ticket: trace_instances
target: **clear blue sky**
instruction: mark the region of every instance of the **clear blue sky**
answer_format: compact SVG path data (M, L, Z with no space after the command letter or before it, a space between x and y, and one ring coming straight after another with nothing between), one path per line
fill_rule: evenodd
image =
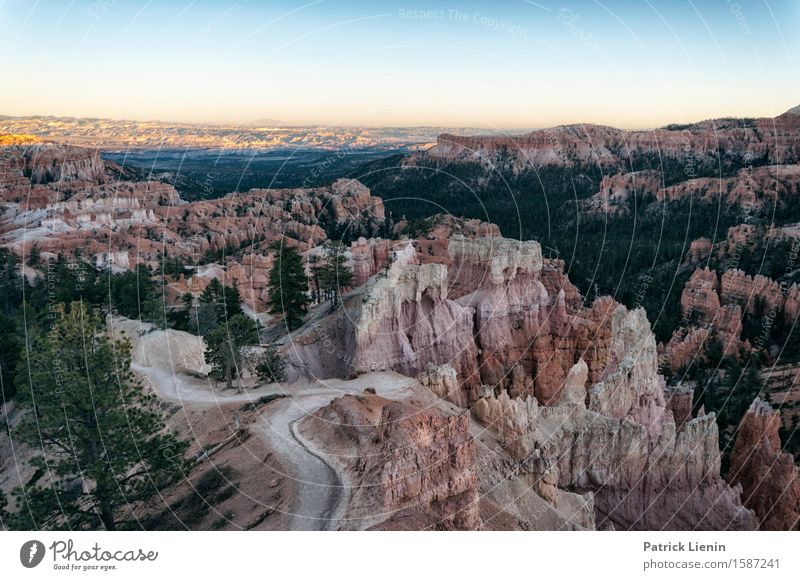
M0 115L53 115L237 123L266 118L293 124L468 126L505 129L587 121L629 128L642 128L719 116L772 116L800 103L800 0L772 1L739 0L595 1L396 2L364 1L239 1L0 0Z

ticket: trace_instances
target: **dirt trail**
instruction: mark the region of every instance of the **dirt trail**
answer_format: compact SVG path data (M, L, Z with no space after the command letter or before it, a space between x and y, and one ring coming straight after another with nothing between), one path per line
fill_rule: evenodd
M379 395L395 394L415 384L416 380L391 372L365 374L352 381L332 380L318 381L315 385L293 391L292 397L274 405L260 417L261 430L266 441L279 452L292 471L298 492L292 512L294 516L291 529L304 530L317 530L336 529L346 510L349 497L349 489L347 483L331 461L298 431L296 422L330 403L333 399L348 393L362 393L366 387L373 387Z
M288 399L277 402L271 409L259 418L258 432L280 455L290 475L294 480L296 492L292 508L291 530L326 530L334 524L339 506L344 504L344 486L341 477L332 466L323 456L312 449L310 443L297 432L297 421L325 404L315 396L312 404L307 406Z
M366 387L374 388L379 395L393 395L415 384L416 380L391 372L368 373L350 381L338 380L316 380L284 386L280 385L239 392L213 390L210 381L158 368L142 366L134 363L132 367L162 398L179 402L188 407L200 407L235 402L253 401L270 394L290 395L267 406L255 426L254 433L262 438L281 458L295 484L296 492L292 508L289 530L319 530L336 529L346 510L349 496L348 486L334 466L314 444L303 437L296 428L297 421L330 403L335 398L346 394L362 393Z

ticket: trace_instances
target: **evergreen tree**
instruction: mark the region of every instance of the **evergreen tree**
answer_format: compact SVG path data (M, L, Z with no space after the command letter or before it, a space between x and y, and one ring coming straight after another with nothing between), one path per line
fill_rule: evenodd
M269 278L269 289L270 293L268 303L270 313L282 318L289 331L293 330L302 325L309 301L308 292L308 280L303 265L302 258L296 249L286 243L285 238L271 244L270 248L274 254L274 261Z
M321 274L321 282L323 289L323 293L326 298L332 298L334 307L340 303L341 289L351 287L353 278L353 272L347 264L346 249L342 242L327 242L324 249L325 257Z
M314 302L318 304L322 299L321 276L323 266L321 257L317 254L311 254L308 258L308 263L312 274L311 283L311 289Z
M212 366L212 377L225 380L227 388L232 388L233 378L239 378L243 369L243 347L258 343L258 324L241 313L228 320L221 323L205 336L206 345L205 358L207 363Z
M286 374L285 369L286 363L285 359L280 353L275 346L270 344L266 346L264 351L258 358L254 366L254 373L258 378L259 384L263 385L275 382L282 382L286 380Z
M160 271L162 275L171 277L177 279L180 275L185 274L187 264L181 256L171 256L165 252L160 255Z
M190 292L186 292L181 297L181 308L173 308L168 314L168 320L171 327L177 330L189 331L193 304L193 297Z
M17 256L6 248L0 248L0 297L2 304L0 311L8 315L13 315L17 308L22 303L23 287L23 280L17 271L18 261Z
M766 398L762 393L764 386L756 360L752 359L748 361L744 370L741 374L738 383L735 387L731 397L732 405L731 414L732 412L731 422L737 426L754 400L759 397Z
M238 287L238 281L234 280L234 284L231 286L225 286L224 291L225 318L229 319L237 315L244 314L244 312L241 306L241 296Z
M695 386L694 393L693 414L696 415L702 406L706 412L715 411L716 395L716 374L712 372L709 376L706 367L700 367L694 370L694 376Z
M27 265L31 267L35 268L39 266L41 262L41 253L37 243L33 243L30 249L27 261Z
M134 510L186 474L188 463L183 459L188 443L165 431L165 420L154 395L147 394L130 370L131 346L129 342L112 340L107 335L99 317L82 303L73 303L68 309L63 304L57 308L57 319L50 331L37 337L30 349L23 349L17 380L21 407L29 412L29 419L21 422L15 434L39 453L31 462L36 471L28 482L14 492L18 507L10 519L12 526L22 529L117 529L139 527Z
M133 319L140 319L146 310L153 316L155 307L148 304L155 296L156 286L151 277L151 273L147 265L139 263L134 270L112 275L109 282L109 295L110 307L122 316Z
M224 287L218 278L212 278L208 285L204 289L199 298L200 303L207 304L211 304L217 307L224 307Z

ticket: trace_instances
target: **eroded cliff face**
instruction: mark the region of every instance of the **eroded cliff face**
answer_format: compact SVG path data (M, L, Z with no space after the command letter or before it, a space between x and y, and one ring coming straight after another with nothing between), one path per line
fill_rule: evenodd
M420 264L410 243L394 250L390 267L344 298L343 307L331 316L312 323L291 340L286 349L294 372L306 372L321 378L335 377L346 378L354 374L380 370L393 370L412 376L419 374L429 363L440 364L448 362L456 368L462 381L473 386L477 381L477 352L472 333L473 310L447 299L448 286L447 267L441 264Z
M778 434L781 422L780 413L761 400L755 400L740 423L731 457L729 476L731 483L742 486L745 505L754 510L758 518L760 529L773 530L800 530L800 475L791 454L781 450L781 442Z
M315 327L300 333L288 350L301 354L294 366L325 359L325 347L346 353L346 362L315 367L322 377L389 368L418 378L419 383L448 404L468 409L499 445L492 453L484 442L477 449L478 487L523 527L658 529L753 529L757 525L753 513L741 505L738 488L730 488L721 477L717 427L713 415L692 418L673 392L667 397L664 379L659 375L656 342L643 309L629 311L609 298L596 300L589 308L576 299L565 277L544 270L558 265L543 262L538 244L495 238L452 238L448 250L449 264L420 264L411 245L395 253L392 265L351 295L341 311ZM378 429L382 444L397 438L391 448L407 443L406 433ZM403 411L400 421L408 421L417 441L428 441L410 411ZM355 424L335 408L327 418L334 424ZM415 494L425 496L430 480L412 488ZM424 416L431 404L417 402L417 412ZM399 496L383 502L401 509ZM437 474L436 482L458 476ZM359 441L376 435L359 433ZM427 521L418 515L405 521ZM376 413L370 425L379 425Z
M474 407L474 415L489 428L500 434L503 446L527 474L558 488L592 496L598 528L612 525L616 529L753 529L756 523L751 512L741 505L738 490L730 488L721 478L717 428L713 415L689 419L682 415L684 424L678 429L672 411L665 402L663 378L657 375L655 341L642 311L629 312L619 305L614 313L612 340L614 354L602 381L590 386L588 398L583 397L587 367L582 360L569 371L561 401L556 405L542 407L534 397L511 399L506 393L481 399Z

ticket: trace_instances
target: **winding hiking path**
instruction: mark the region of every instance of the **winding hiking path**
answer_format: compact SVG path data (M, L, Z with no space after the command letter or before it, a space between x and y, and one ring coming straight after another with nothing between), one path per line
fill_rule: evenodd
M393 395L415 384L416 380L391 372L369 373L349 381L335 379L316 380L284 386L279 385L240 393L213 390L210 381L155 367L149 367L134 363L132 367L162 398L178 402L188 407L200 407L239 402L252 402L271 394L285 394L290 396L270 403L259 417L253 431L280 457L295 485L296 495L293 501L289 530L320 530L335 529L346 513L349 494L347 483L332 462L297 430L297 422L328 404L334 399L345 394L362 393L366 387L374 388L379 395Z
M302 405L291 399L284 399L273 404L271 409L260 416L257 429L260 436L278 452L290 476L294 479L296 492L291 511L292 517L290 530L326 530L338 519L337 515L346 507L345 496L345 487L341 477L331 463L324 459L324 455L312 449L312 445L300 435L297 429L297 422L326 403L317 397L305 397Z

